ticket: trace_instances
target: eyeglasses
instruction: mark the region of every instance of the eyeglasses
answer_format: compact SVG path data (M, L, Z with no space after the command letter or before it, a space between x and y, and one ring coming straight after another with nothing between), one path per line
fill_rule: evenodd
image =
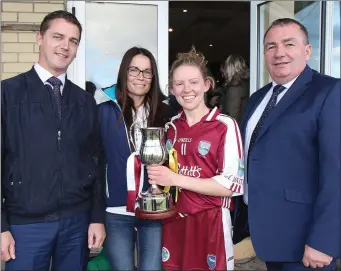
M128 68L128 74L134 77L135 77L139 76L142 71L142 73L143 77L147 79L151 79L153 76L153 75L152 71L147 69L148 70L143 70L143 71L138 68L134 66L132 66Z

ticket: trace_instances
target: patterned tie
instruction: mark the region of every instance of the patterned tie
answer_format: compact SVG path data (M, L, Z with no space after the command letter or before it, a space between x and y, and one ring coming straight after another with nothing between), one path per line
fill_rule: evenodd
M285 90L285 87L281 85L276 85L273 90L272 96L271 97L262 114L252 134L249 146L249 150L248 151L250 152L257 138L259 132L262 127L264 122L266 118L269 114L272 109L276 106L277 100L278 95L284 90Z
M59 119L61 119L62 103L62 98L61 94L60 87L62 84L63 83L59 79L55 77L52 77L48 79L47 82L52 85L52 88L54 96L57 106L58 113Z

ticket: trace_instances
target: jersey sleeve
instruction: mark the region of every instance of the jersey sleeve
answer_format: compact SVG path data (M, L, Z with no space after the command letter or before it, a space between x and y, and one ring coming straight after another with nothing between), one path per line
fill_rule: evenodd
M218 175L214 176L213 179L226 188L232 191L234 196L238 196L244 194L244 157L242 141L239 129L237 124L235 120L226 116L219 116L219 120L226 125L226 130L225 134L221 139L220 145L218 150L218 154L217 158L218 162Z

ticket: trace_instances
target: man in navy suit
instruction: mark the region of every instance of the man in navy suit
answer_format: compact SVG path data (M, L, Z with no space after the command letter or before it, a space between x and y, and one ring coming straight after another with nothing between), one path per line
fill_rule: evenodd
M306 28L298 22L292 19L285 18L274 21L264 36L264 53L266 66L273 81L253 94L246 109L242 127L245 146L247 191L244 196L244 200L248 205L249 225L252 242L257 255L266 262L268 270L306 270L317 268L328 270L334 269L336 260L340 255L340 80L320 74L307 65L312 50Z

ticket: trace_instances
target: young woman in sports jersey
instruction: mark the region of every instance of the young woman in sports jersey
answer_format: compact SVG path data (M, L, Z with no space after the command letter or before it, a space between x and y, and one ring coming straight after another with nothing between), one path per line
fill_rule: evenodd
M172 65L169 79L171 92L176 98L183 110L171 120L177 128L177 137L176 142L167 142L168 147L173 144L178 156L178 175L164 166L151 165L147 168L150 183L169 186L177 186L180 190L177 205L178 215L164 221L163 228L163 242L162 255L163 267L168 270L233 270L234 266L231 221L229 209L231 197L243 194L243 185L244 173L242 144L239 129L235 120L225 115L220 114L218 108L210 109L205 105L205 94L213 83L213 79L209 77L204 56L193 49L188 53L180 53ZM173 139L174 131L169 129L168 138Z

